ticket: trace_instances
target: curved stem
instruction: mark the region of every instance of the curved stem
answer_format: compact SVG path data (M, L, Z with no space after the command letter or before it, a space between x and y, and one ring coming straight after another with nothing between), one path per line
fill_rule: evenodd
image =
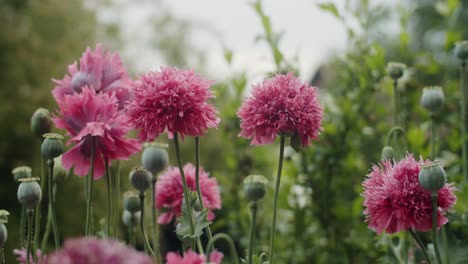
M260 263L262 263L267 262L268 258L268 254L264 252L262 252L259 257Z
M405 132L403 128L399 126L394 126L389 132L387 135L386 141L386 145L390 145L390 141L392 138L392 136L396 136L398 132L402 134L405 141L405 144L407 144L407 140Z
M431 261L427 252L427 250L423 243L419 237L412 229L408 229L408 231L413 238L416 242L421 250L422 253L424 257L428 264L431 264Z
M28 209L27 212L27 235L27 239L26 260L26 264L32 263L30 261L30 260L32 253L32 228L33 216L34 212L33 209Z
M54 238L55 249L57 250L59 247L59 234L56 217L55 206L55 202L53 192L53 186L52 181L54 165L54 159L50 159L46 162L48 163L49 171L48 181L49 203L49 208L51 212L51 217L52 227Z
M159 244L159 226L157 222L157 218L156 199L156 184L157 180L156 179L156 175L153 175L152 185L151 192L152 200L151 198L152 204L151 203L152 215L153 235L153 249L156 255L156 260L157 258L158 263L162 263Z
M282 136L280 138L280 149L278 165L278 169L277 173L275 190L274 195L273 216L270 237L269 258L269 264L273 264L274 248L274 247L276 228L277 205L278 201L279 191L281 176L283 161L284 152L285 138L286 137Z
M437 237L437 208L438 208L437 204L438 196L437 192L435 192L431 194L432 204L433 209L432 220L432 236L435 254L437 259L437 263L440 264L442 264L441 258L439 250L438 242Z
M35 213L35 222L34 241L33 245L34 249L34 253L36 251L39 244L39 240L41 225L42 201L41 201L36 208ZM42 152L40 156L41 158L41 171L40 184L42 193L45 193L46 184L47 182L45 178L45 173L44 158L42 154ZM41 136L41 144L42 146L43 139Z
M435 145L435 140L436 136L435 131L436 124L435 123L435 114L431 113L431 154L432 160L435 160L436 156Z
M251 213L252 213L250 230L249 239L248 254L247 259L248 257L248 264L252 264L253 245L254 241L255 231L256 223L256 219L257 211L258 207L256 202L252 202L250 205Z
M112 204L112 190L111 186L112 182L111 183L111 178L108 161L107 156L105 159L106 183L107 187L107 197L108 201L107 208L107 215L106 228L106 232L108 237L111 237L110 230L111 232L111 224Z
M145 197L144 193L140 193L139 195L141 207L141 214L140 225L144 239L145 245L145 249L147 249L153 257L155 254L150 244L146 233L144 221L145 217L144 213L145 211L145 206L144 201Z
M468 159L467 151L468 145L467 147L466 132L467 123L466 112L466 97L465 78L466 62L462 60L461 64L460 73L461 82L460 86L461 94L460 104L461 118L461 129L462 151L463 177L466 182L468 179Z
M120 205L119 200L120 202L120 187L121 185L120 162L121 161L117 160L115 161L116 167L115 188L114 203L113 207L114 211L114 219L113 234L115 238L118 238L118 229L120 218L119 220Z
M91 228L90 224L91 218L92 195L94 178L94 174L95 154L95 139L96 138L92 137L91 149L91 153L90 158L91 164L90 171L87 177L88 177L87 196L86 213L85 234L86 236L91 235Z
M214 243L219 239L223 239L228 242L232 256L233 259L235 264L239 264L239 258L233 241L231 238L231 237L224 233L219 233L215 235L214 235L212 239L213 240L210 240L206 248L206 252L207 260L208 262L210 260L209 256L211 252L211 250L210 249L214 247Z

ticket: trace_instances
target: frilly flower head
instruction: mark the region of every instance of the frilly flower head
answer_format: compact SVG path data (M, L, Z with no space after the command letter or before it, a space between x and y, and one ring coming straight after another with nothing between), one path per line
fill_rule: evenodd
M90 168L91 158L91 150L93 139L95 137L95 145L94 149L95 157L94 177L98 180L104 173L104 160L109 159L107 161L127 159L130 155L139 151L141 147L137 140L124 138L131 128L127 118L122 112L118 110L117 99L113 94L109 95L104 93L96 94L91 88L85 87L82 92L64 96L63 100L59 102L60 111L59 116L52 119L57 127L68 131L67 135L72 137L67 144L75 143L76 145L62 155L62 164L65 169L69 169L74 165L74 171L76 175L83 176L87 174Z
M404 159L394 164L388 160L384 160L378 165L373 166L372 171L367 175L367 179L363 182L364 194L363 192L366 219L369 223L369 227L380 233L384 231L388 233L394 233L410 229L421 231L426 231L432 229L432 209L431 192L424 189L420 184L418 180L418 175L422 165L428 162L421 160L417 162L412 155L407 155ZM448 221L444 214L456 202L456 198L454 194L455 188L450 184L447 184L438 191L438 221L437 226L439 227L447 223Z
M253 86L252 94L250 98L245 99L237 114L240 119L240 123L241 131L238 135L248 139L252 139L251 144L256 145L268 144L273 142L277 135L291 135L296 134L299 136L301 143L305 146L309 145L311 140L316 140L320 134L323 111L318 99L317 88L313 87L306 83L302 82L291 74L285 75L278 75L259 84Z
M173 133L179 133L183 139L185 135L194 136L200 136L207 132L207 129L217 127L220 120L217 116L218 111L207 100L213 98L213 94L209 88L213 83L213 81L208 80L190 70L181 70L176 68L166 67L162 67L160 71L155 71L144 74L141 78L132 85L133 98L127 106L127 113L135 128L139 130L139 136L142 141L152 141L165 131L169 132L169 137L172 137Z
M169 167L159 178L156 184L156 205L158 209L167 209L168 211L161 214L158 219L158 224L166 224L171 222L174 217L180 216L184 192L183 193L182 179L178 167ZM215 178L210 178L208 173L206 172L201 167L199 172L201 191L204 205L208 210L208 220L212 220L215 216L212 210L221 208L221 203L219 189L217 181ZM191 163L187 163L183 169L189 190L196 191L195 168Z
M207 263L205 255L200 255L195 252L191 251L193 250L189 250L184 254L183 258L182 256L178 254L173 252L169 252L166 257L167 261L167 264L203 264ZM210 254L210 256L209 263L218 264L220 264L224 255L221 252L215 251Z
M92 237L84 237L80 238L70 239L65 241L63 249L59 250L49 256L47 260L47 264L61 264L65 263L70 264L93 263L106 264L152 264L153 262L149 256L125 245L119 241L107 239L99 239Z
M79 67L76 62L68 66L68 72L62 80L54 80L57 86L53 89L52 93L57 102L61 102L65 96L75 93L81 93L83 87L87 86L92 88L97 93L106 93L108 94L115 93L120 109L122 109L125 103L130 97L130 87L131 81L127 75L127 73L118 54L109 52L103 52L101 44L97 44L94 51L88 47L80 59Z

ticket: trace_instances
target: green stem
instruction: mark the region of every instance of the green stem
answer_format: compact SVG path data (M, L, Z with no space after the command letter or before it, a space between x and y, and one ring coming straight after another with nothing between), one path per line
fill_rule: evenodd
M159 244L159 226L157 222L157 218L156 199L156 184L157 180L156 179L156 175L153 175L151 192L152 200L151 198L152 204L151 203L152 214L153 234L153 248L156 255L156 260L157 258L158 263L162 263Z
M113 234L115 238L118 238L118 228L120 220L119 218L120 206L120 189L121 185L120 168L120 162L118 159L115 163L117 168L116 169L115 191L114 202L114 227Z
M274 248L274 247L276 228L277 205L278 201L279 191L281 176L283 161L284 152L285 138L284 136L280 136L280 149L278 165L278 169L277 173L275 190L274 195L273 216L270 237L269 258L269 264L273 264Z
M214 243L219 239L223 239L228 242L233 260L233 263L235 264L239 264L239 259L237 251L234 243L230 236L224 233L217 233L219 234L214 235L212 239L213 240L210 240L206 248L206 252L207 260L208 261L211 259L209 257L211 252L210 248L214 248Z
M56 217L55 206L55 202L53 192L53 186L52 182L54 165L54 159L50 159L46 162L48 163L49 171L48 181L49 203L49 208L51 211L52 228L54 237L55 249L58 250L59 246L59 234Z
M145 217L144 215L145 209L145 205L144 201L145 197L144 193L140 193L139 195L141 207L141 214L140 225L144 239L145 245L145 249L147 249L153 257L155 254L150 244L146 233L144 221Z
M255 231L256 223L256 219L257 211L258 207L256 202L252 202L250 205L251 213L252 213L250 231L249 238L248 254L247 259L248 257L248 264L252 264L253 245L254 241Z
M432 207L433 211L432 216L432 236L435 254L437 259L437 264L442 264L441 256L440 255L437 237L437 208L438 208L437 204L438 196L437 192L433 192L431 195L432 203Z
M182 164L180 156L180 152L178 138L178 134L174 132L174 143L176 155L176 157L178 165L182 180L184 195L185 202L189 211L190 215L189 219L191 231L192 236L194 233L194 221L192 212L192 207L190 203L189 197L188 186L187 188L186 178L184 173Z
M25 220L26 214L26 209L23 207L22 207L20 219L20 223L19 238L19 244L20 244L19 248L23 248L24 246L25 236L24 232L26 228L26 218Z
M195 141L196 161L196 171L195 169L196 177L196 184L197 190L198 200L203 210L205 208L202 194L201 189L199 178L200 157L199 138L199 137L195 137ZM209 242L212 238L212 234L209 224L205 229L207 233L208 240Z
M466 62L462 60L461 65L460 71L461 83L460 87L461 93L460 105L461 113L461 129L462 151L462 155L463 173L463 177L465 181L468 180L468 158L467 151L468 145L467 147L466 132L467 123L466 112L466 97L465 78Z
M32 250L32 226L34 210L32 209L28 209L27 212L27 227L27 244L26 255L26 264L32 263L30 261Z
M260 263L264 263L268 261L268 257L267 253L263 252L262 252L259 257L259 259Z
M398 96L399 98L397 87L398 83L398 79L394 79L393 86L393 92L394 98L393 102L394 102L393 112L394 122L394 126L397 126L398 122Z
M413 238L416 242L421 250L422 253L428 264L431 264L431 261L427 252L427 250L423 243L419 237L412 229L408 229L408 231Z
M41 246L41 251L44 252L45 252L46 245L49 238L51 229L52 222L52 218L50 206L49 204L48 210L46 228L43 237L42 243ZM57 188L57 185L58 184L54 183L53 187L53 191L54 201L56 197Z
M33 245L34 249L33 248L34 252L36 251L39 244L39 240L41 225L41 215L42 211L41 204L42 206L42 201L41 201L36 208L35 213L35 224L34 241ZM42 154L42 152L40 156L41 158L41 173L40 184L42 193L45 193L46 184L47 182L45 178L45 172L44 159ZM42 146L43 139L41 136L41 144Z
M4 249L2 248L0 248L0 264L5 264L4 251Z
M134 220L135 214L132 214L131 218L130 219L130 223L128 229L129 227L129 242L131 246L135 248L136 243L135 243L134 226Z
M87 236L91 235L91 224L90 226L91 218L92 196L94 177L95 154L95 141L96 141L94 137L92 137L91 142L92 140L91 147L91 153L90 157L91 163L90 171L87 177L88 177L87 196L86 213L85 234Z
M111 223L112 203L112 190L111 186L112 182L111 183L111 178L108 161L107 156L105 159L106 183L107 187L107 200L108 198L107 211L106 232L108 237L111 237L110 230L111 232Z
M436 134L435 134L436 129L435 118L435 114L431 113L431 154L432 160L435 160L436 156L435 145Z

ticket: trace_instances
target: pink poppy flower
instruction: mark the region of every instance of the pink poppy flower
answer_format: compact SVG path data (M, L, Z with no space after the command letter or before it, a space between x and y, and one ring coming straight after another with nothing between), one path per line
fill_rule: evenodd
M206 262L206 256L204 255L200 255L190 250L188 250L184 255L183 257L178 254L173 252L169 252L166 257L167 263L168 264L205 264ZM224 255L221 252L215 251L210 254L210 257L209 262L215 264L220 264Z
M310 141L318 138L321 129L321 124L323 113L322 107L318 101L317 88L302 82L291 74L284 75L278 75L259 84L253 86L252 94L250 98L245 99L237 114L240 119L240 123L241 131L238 135L248 139L252 139L251 144L256 145L268 144L273 142L277 135L289 135L298 134L303 145L305 146L309 145Z
M217 127L220 119L216 116L218 112L207 100L214 97L209 87L214 83L195 73L191 70L181 70L176 68L166 67L162 67L160 71L155 71L144 74L141 78L132 85L133 99L130 100L127 106L127 113L132 121L135 128L139 130L139 136L142 141L152 141L165 131L169 132L169 137L172 138L173 133L179 133L183 139L184 135L195 136L201 136L210 128Z
M393 233L410 229L421 231L426 231L432 229L432 211L431 192L426 190L419 184L418 177L420 166L425 163L422 159L418 162L414 159L412 155L407 155L403 160L393 163L388 160L382 161L381 164L373 166L372 171L367 175L367 179L363 183L364 191L363 193L366 219L369 223L369 227L380 233L384 231L388 233ZM450 184L446 184L443 188L438 191L438 217L437 226L439 227L447 223L448 221L444 214L456 202L456 198L454 194L455 188Z
M119 241L107 239L99 239L92 237L83 237L81 238L76 238L65 241L63 249L55 252L48 257L47 264L79 264L83 263L94 264L152 264L153 262L149 256L132 248L126 246Z
M63 100L59 102L60 112L60 117L51 118L57 127L57 128L66 129L71 137L67 144L75 143L75 146L62 155L62 164L65 169L69 169L74 165L74 171L76 175L83 176L89 172L91 161L91 146L93 136L96 140L95 151L95 157L94 178L98 179L104 175L104 161L106 157L110 161L118 159L128 159L129 156L139 151L141 146L137 140L124 138L131 128L127 118L122 112L118 110L117 100L114 94L95 93L93 89L85 87L82 92L64 96Z
M174 217L179 217L180 215L184 192L183 191L182 179L178 167L171 167L166 170L164 174L160 176L156 184L156 205L158 209L167 209L168 211L161 213L158 219L158 224L167 224L171 222ZM212 210L221 208L221 202L218 184L216 178L210 178L208 173L206 172L200 166L200 182L204 205L208 210L208 220L213 220L215 216ZM189 190L196 191L195 170L195 166L189 162L183 168Z
M24 248L20 248L22 249L14 249L13 252L16 256L17 255L16 261L20 264L25 264L27 260L26 257L26 249ZM42 250L38 249L36 251L37 262L35 262L33 257L34 256L30 255L30 263L33 264L45 264L47 259L47 256L42 254Z
M130 99L130 89L131 81L127 75L127 73L118 54L109 52L103 53L101 44L97 44L95 48L94 52L88 47L80 59L79 67L76 62L68 66L68 72L62 80L53 80L57 86L53 89L52 93L57 102L62 101L65 95L69 95L75 93L80 93L83 87L87 86L92 88L98 93L115 93L117 100L118 98L119 108L122 109L126 100Z

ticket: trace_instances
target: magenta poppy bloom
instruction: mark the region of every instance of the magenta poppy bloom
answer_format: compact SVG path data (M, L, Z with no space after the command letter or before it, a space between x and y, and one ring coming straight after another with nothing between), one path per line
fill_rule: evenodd
M156 184L156 205L158 209L163 209L163 211L158 218L158 224L167 224L171 222L174 217L179 217L181 213L181 209L183 198L183 187L181 175L178 167L169 167L164 174L160 176ZM208 173L206 172L201 167L199 172L201 191L205 208L208 208L208 220L212 220L215 216L212 210L221 208L221 202L218 184L216 178L210 178ZM195 166L189 162L183 168L189 190L196 191L195 170ZM165 208L168 211L164 211Z
M426 231L432 229L432 209L431 192L424 189L417 180L421 165L427 162L421 159L418 163L411 155L407 155L404 159L393 164L388 160L383 161L378 165L373 166L372 171L367 175L367 179L363 182L364 194L363 192L366 219L369 223L369 227L380 233L384 231L388 233L394 233L410 229L421 231ZM455 188L450 184L446 184L443 188L438 191L438 217L437 226L439 227L447 223L448 221L444 214L456 203Z
M53 89L52 93L57 102L62 101L65 95L69 95L75 93L81 93L83 87L87 86L92 88L98 93L115 93L119 103L119 108L122 109L126 100L130 98L130 89L131 82L119 56L117 53L103 52L101 44L97 44L94 51L88 47L80 59L79 67L76 62L68 66L68 72L62 80L53 80L57 86Z
M214 97L212 92L209 88L214 83L195 73L191 70L181 70L176 68L166 67L161 67L161 71L155 71L144 74L139 80L133 83L132 88L133 97L129 102L127 106L127 113L135 128L139 130L139 136L142 141L152 141L165 131L169 132L169 137L172 138L173 133L179 133L183 139L184 135L195 136L200 136L207 132L207 129L217 127L220 120L217 116L218 111L207 100Z
M84 263L93 264L152 264L153 262L149 256L132 248L125 246L122 242L108 239L99 239L92 237L83 237L81 238L76 238L65 241L63 249L55 252L48 257L47 264L80 264Z
M240 119L240 123L241 131L238 135L248 139L252 139L251 144L256 145L268 144L273 142L277 135L290 135L297 134L304 146L309 145L311 140L316 140L320 134L323 111L318 99L317 88L302 82L291 74L284 75L279 74L272 78L264 81L261 84L253 85L252 96L244 100L237 114Z
M59 113L60 117L55 117L52 119L57 127L68 131L67 135L72 137L67 144L75 143L75 146L62 155L62 164L65 169L69 169L74 165L74 171L76 175L83 176L89 172L91 161L91 146L93 136L96 140L95 151L95 157L94 178L98 179L103 176L105 169L104 162L107 158L109 162L117 159L124 160L141 149L141 145L137 140L125 138L126 134L131 130L127 117L118 108L117 100L114 94L108 94L102 93L96 94L92 88L84 87L82 92L64 96L63 100L58 102L60 109Z
M167 263L168 264L203 264L207 263L205 255L200 255L196 253L191 250L188 250L184 255L183 257L178 254L173 252L169 252L166 257ZM215 251L210 254L210 256L209 263L218 264L222 263L221 262L223 257L222 253L215 250Z
M27 261L27 256L25 247L20 249L14 249L13 252L16 256L17 255L16 261L20 264L25 264ZM36 252L37 262L35 262L33 257L34 256L30 255L30 264L46 264L47 256L41 253L43 252L39 249L37 249Z

